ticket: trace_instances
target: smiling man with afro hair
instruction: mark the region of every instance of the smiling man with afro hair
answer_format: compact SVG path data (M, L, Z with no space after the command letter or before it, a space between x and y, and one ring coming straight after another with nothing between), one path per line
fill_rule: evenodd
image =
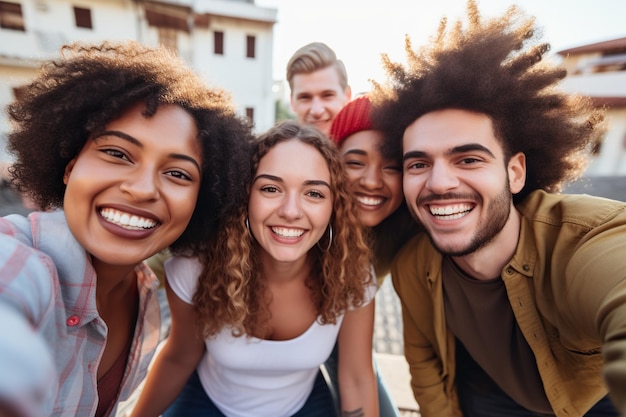
M534 18L512 5L502 16L488 19L481 17L476 2L469 0L466 19L451 26L443 19L436 37L417 51L406 38L407 65L396 63L382 56L388 79L374 85L372 126L385 132L389 140L403 147L403 190L410 210L426 231L407 243L394 260L391 277L402 304L405 353L412 375L412 388L422 416L501 416L505 415L616 416L626 410L626 204L589 196L560 194L563 185L580 177L587 166L591 151L599 145L605 132L603 111L593 108L590 98L569 94L559 87L565 71L545 57L550 45L541 42Z

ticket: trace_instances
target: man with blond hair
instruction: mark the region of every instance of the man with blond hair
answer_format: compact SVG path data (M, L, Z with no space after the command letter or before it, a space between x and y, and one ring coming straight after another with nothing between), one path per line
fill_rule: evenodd
M290 91L290 105L300 123L311 125L328 135L332 122L339 111L351 98L351 89L348 83L347 73L344 63L338 59L334 51L324 43L314 42L306 45L297 50L288 62L286 70Z

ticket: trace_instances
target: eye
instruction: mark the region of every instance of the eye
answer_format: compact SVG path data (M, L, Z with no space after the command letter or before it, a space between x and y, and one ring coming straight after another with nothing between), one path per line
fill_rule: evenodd
M347 166L351 168L362 167L365 165L361 161L355 160L345 160L344 162Z
M407 164L406 167L407 170L418 170L423 169L427 167L427 165L425 162L419 161L415 161Z
M182 171L176 170L170 170L172 171L168 171L164 174L171 176L175 178L180 179L187 181L192 181L192 177L186 173Z
M99 150L102 152L113 157L114 158L130 161L130 160L127 155L123 152L117 149L113 148L106 148Z
M476 158L472 157L466 157L464 158L463 158L458 162L462 165L466 165L473 164L479 162L481 162L481 159Z
M279 192L279 191L278 187L271 185L265 185L267 186L263 186L259 189L263 192L271 193L275 193Z
M402 167L398 165L388 165L390 166L385 166L383 169L386 171L390 171L394 173L402 173Z
M315 190L309 190L306 194L306 195L316 199L321 199L325 198L325 196L322 192Z

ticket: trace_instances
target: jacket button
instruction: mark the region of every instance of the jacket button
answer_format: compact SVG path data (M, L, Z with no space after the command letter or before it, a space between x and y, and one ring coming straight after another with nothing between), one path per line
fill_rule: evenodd
M67 317L66 324L69 326L75 326L79 324L79 317L75 315L73 315L68 318Z

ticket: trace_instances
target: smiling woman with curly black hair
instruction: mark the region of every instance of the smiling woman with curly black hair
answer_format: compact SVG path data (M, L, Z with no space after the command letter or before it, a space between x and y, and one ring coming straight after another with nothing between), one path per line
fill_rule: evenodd
M159 282L143 261L168 246L177 252L206 247L221 217L247 198L240 175L250 170L250 128L235 112L228 93L208 87L183 61L163 48L150 48L134 42L105 43L98 45L74 44L63 47L59 58L45 64L21 97L7 107L13 130L8 137L8 149L16 158L10 169L13 184L44 210L26 217L10 215L0 219L0 305L8 305L22 316L25 326L34 327L50 348L59 378L51 383L48 400L41 403L41 415L113 416L119 402L126 399L143 379L159 338L159 307L155 292ZM12 378L2 372L0 378Z

